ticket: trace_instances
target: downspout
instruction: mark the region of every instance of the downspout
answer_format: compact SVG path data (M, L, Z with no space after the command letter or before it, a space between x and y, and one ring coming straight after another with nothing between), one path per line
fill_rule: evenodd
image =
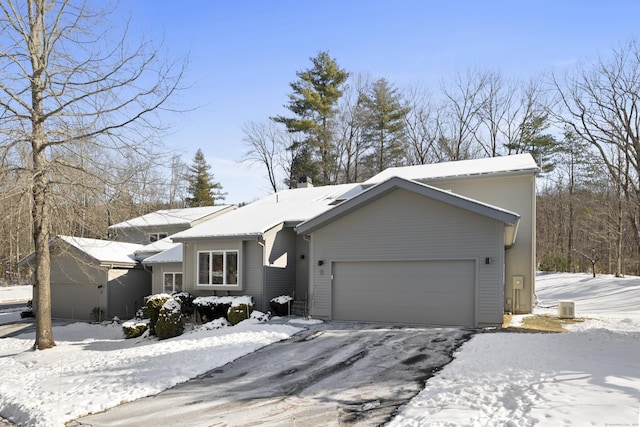
M266 294L266 286L267 268L265 260L266 258L265 249L265 245L263 235L256 238L256 242L262 249L262 267L263 271L262 284L262 304L261 311L265 312L266 302L265 304Z

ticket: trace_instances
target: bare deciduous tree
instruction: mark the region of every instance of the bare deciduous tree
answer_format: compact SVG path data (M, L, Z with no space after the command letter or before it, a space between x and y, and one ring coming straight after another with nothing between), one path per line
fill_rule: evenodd
M263 122L256 122L250 121L243 125L244 141L246 143L247 149L243 161L252 164L259 164L264 166L272 191L276 192L282 189L282 184L278 181L278 177L281 173L283 169L282 159L288 147L289 139L284 130L276 125L273 121Z
M35 252L34 285L34 302L36 309L36 349L46 349L55 346L51 325L50 264L49 241L51 237L51 213L53 193L57 188L54 182L65 182L59 176L66 170L83 167L77 164L64 164L65 156L56 155L87 143L114 150L131 150L140 152L151 146L147 131L157 129L152 116L178 88L183 69L182 63L164 63L160 60L158 47L144 40L133 45L128 40L126 27L120 38L114 39L114 28L107 28L109 9L94 10L85 2L34 0L23 1L1 0L0 5L1 48L0 65L4 76L0 84L0 130L0 148L5 154L27 149L32 157L18 167L29 172L29 191L32 195L32 229Z
M640 219L637 215L640 202L640 50L636 42L633 41L614 51L610 58L601 58L596 62L580 67L576 73L560 77L552 75L552 83L558 94L562 110L556 116L559 121L565 124L578 136L589 143L599 154L601 159L625 201L631 208L626 210L631 233L635 243L635 252L640 254Z

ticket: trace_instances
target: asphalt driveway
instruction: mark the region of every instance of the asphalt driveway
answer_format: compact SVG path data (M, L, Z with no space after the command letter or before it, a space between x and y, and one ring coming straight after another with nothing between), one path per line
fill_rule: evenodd
M377 324L363 324L329 322L311 326L287 340L270 345L188 382L179 385L154 396L118 406L105 412L84 417L66 424L70 426L138 426L142 425L185 426L283 426L381 425L390 420L398 409L424 388L425 381L452 359L452 353L473 334L472 330L452 328L434 328Z

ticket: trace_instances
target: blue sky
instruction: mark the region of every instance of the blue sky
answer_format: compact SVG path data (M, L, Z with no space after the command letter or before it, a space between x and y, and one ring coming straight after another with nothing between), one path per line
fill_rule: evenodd
M184 161L190 162L198 148L202 149L217 180L228 194L226 203L250 201L269 194L269 186L262 169L251 169L239 163L246 151L241 127L249 121L260 122L271 116L288 113L284 108L296 72L310 67L310 58L325 50L345 69L353 74L364 73L376 78L384 77L400 88L416 83L438 91L439 81L470 68L499 70L504 76L525 79L550 69L572 69L582 60L595 58L638 36L639 1L520 1L334 0L317 2L265 0L192 1L137 0L120 4L120 14L130 14L134 27L153 39L164 40L164 47L170 56L189 55L185 82L189 87L174 100L178 107L195 110L165 118L175 125L172 133L165 138L165 146L182 152Z

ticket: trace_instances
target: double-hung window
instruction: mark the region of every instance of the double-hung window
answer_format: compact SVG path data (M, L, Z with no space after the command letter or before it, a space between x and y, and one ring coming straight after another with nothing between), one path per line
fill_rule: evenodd
M182 273L175 272L177 273L168 272L163 274L164 292L170 294L176 292L182 292Z
M239 286L238 275L238 251L232 250L214 250L212 251L202 251L198 252L198 285L203 286Z

